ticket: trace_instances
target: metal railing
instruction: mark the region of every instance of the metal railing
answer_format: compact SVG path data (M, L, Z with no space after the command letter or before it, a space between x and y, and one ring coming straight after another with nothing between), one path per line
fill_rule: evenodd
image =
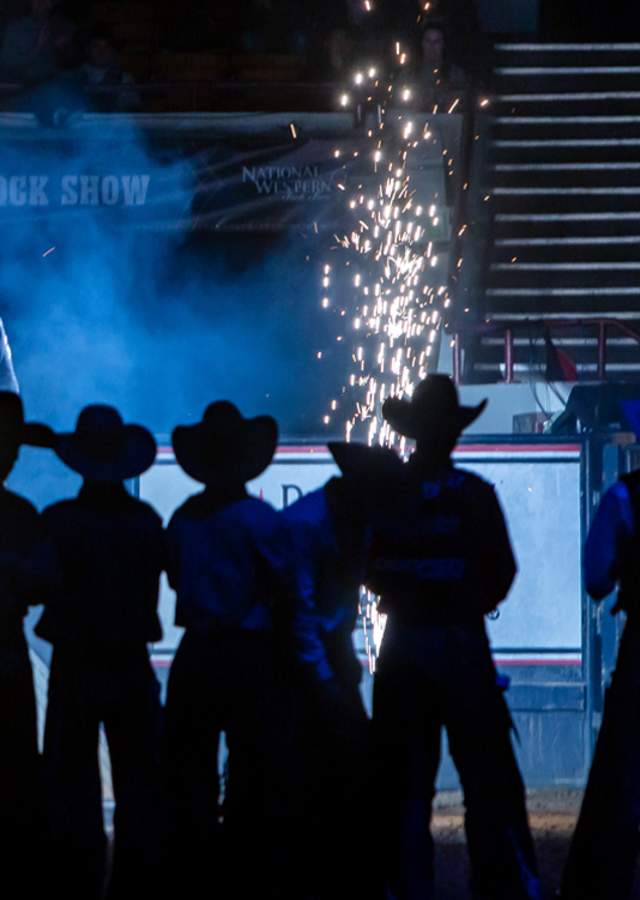
M526 331L530 333L533 328L540 329L544 332L553 329L595 328L597 337L597 378L602 381L606 380L607 362L607 343L610 329L634 340L640 348L640 332L617 319L608 317L573 317L564 319L533 318L524 320L505 320L498 323L481 323L456 329L453 338L453 376L457 385L462 382L462 339L467 336L478 337L496 335L504 337L504 382L509 384L514 382L514 341L516 331Z

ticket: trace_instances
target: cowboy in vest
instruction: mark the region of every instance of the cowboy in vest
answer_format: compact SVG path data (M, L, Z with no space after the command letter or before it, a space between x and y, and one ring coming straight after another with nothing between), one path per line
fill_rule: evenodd
M632 897L639 845L638 836L640 825L640 469L620 478L603 496L589 532L584 553L586 589L593 599L602 600L618 588L617 602L612 611L626 613L626 622L619 646L616 668L606 694L603 717L588 782L563 877L562 900L627 900Z
M167 770L173 830L173 862L182 896L201 896L203 880L229 878L228 896L265 896L272 876L282 808L276 792L282 783L276 770L283 762L286 729L285 710L281 701L279 646L277 623L285 598L289 604L296 588L293 558L285 522L269 504L248 494L246 484L268 468L277 446L277 424L269 415L246 419L231 402L221 401L210 404L199 424L177 427L171 436L176 459L188 476L205 486L174 513L168 527L169 558L168 577L177 595L175 623L185 629L170 672L166 709ZM217 764L220 739L224 731L229 754L229 775L224 802L224 831L219 826L220 777Z
M305 784L305 842L312 856L307 856L307 881L316 881L316 896L328 897L370 895L373 889L364 881L376 868L353 866L353 843L363 818L373 814L371 785L372 773L367 765L372 755L368 720L360 691L362 668L354 647L353 634L359 611L360 588L364 580L367 539L367 512L380 480L390 471L403 468L400 459L391 449L346 443L329 443L329 449L343 476L330 479L321 489L307 493L282 512L291 527L292 541L296 551L300 601L293 623L293 644L302 679L302 755L307 773ZM322 867L313 866L319 855L325 860Z
M157 609L160 574L166 562L162 520L151 507L128 493L123 482L137 477L153 464L157 452L154 438L142 425L124 424L118 412L110 406L94 405L81 411L74 433L59 434L54 447L60 460L84 478L78 497L52 505L43 512L44 526L58 553L62 574L61 586L50 596L35 632L53 645L45 735L44 759L47 782L53 861L62 894L83 900L101 897L106 864L98 751L99 727L102 722L108 741L116 806L114 854L108 896L114 898L145 895L159 867L161 831L160 715L159 686L151 666L147 645L162 638Z
M483 620L506 596L516 571L506 526L493 487L472 473L454 467L450 457L460 433L483 411L486 401L475 408L460 406L453 382L445 375L430 375L416 387L411 400L387 399L382 412L394 431L416 441L416 450L387 490L390 501L374 521L367 586L381 597L381 609L388 617L374 687L374 728L383 766L381 777L388 885L395 900L434 898L433 847L429 829L430 813L440 756L441 729L446 728L450 751L462 782L466 809L465 825L471 864L473 897L479 900L516 900L540 897L535 858L527 821L523 786L510 739L511 718L499 688Z
M38 798L40 794L35 695L29 653L23 630L23 621L29 606L43 602L45 584L52 573L53 563L49 567L39 515L30 502L7 489L4 484L17 459L21 445L50 446L54 435L46 426L25 423L22 404L18 394L1 390L0 395L0 736L0 842L3 854L3 876L9 885L20 883L26 890L33 870L30 860L34 851L33 842L38 839Z

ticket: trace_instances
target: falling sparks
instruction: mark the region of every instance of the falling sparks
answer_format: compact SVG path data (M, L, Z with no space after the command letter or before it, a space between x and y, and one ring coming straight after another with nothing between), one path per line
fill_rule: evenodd
M321 307L339 318L340 329L335 342L348 344L345 316L350 320L351 334L358 342L351 351L352 368L343 390L345 438L364 439L370 444L399 446L402 439L392 432L380 413L385 398L411 394L416 384L427 374L442 323L441 311L450 305L432 238L443 220L438 196L421 195L422 186L411 182L410 167L411 153L419 144L414 135L435 142L428 124L418 123L396 105L411 102L414 93L407 84L394 89L393 79L386 84L374 66L360 69L351 76L360 97L376 97L375 114L363 119L363 138L369 142L372 175L361 174L362 184L337 183L337 188L346 192L346 220L352 222L342 235L336 235L336 249L340 250L339 274L327 265L323 266ZM333 303L330 295L339 290L349 299L345 305ZM331 424L338 407L333 400L323 423ZM446 149L442 152L449 172L453 167L453 160ZM400 66L404 50L396 43L396 64ZM459 99L449 104L449 114L459 107ZM343 107L351 102L348 93L342 96ZM342 154L338 147L331 152L337 160ZM389 128L383 131L386 117Z
M439 138L429 119L414 114L415 91L406 82L407 55L400 42L396 42L392 75L385 77L381 67L365 64L351 75L349 89L338 98L340 107L353 110L363 144L356 149L335 148L330 152L335 160L359 160L356 169L343 164L336 188L345 193L344 232L335 235L333 265L322 266L320 305L335 322L334 340L351 363L339 395L330 401L322 422L328 427L341 422L346 440L363 440L370 444L395 447L403 455L406 451L406 439L395 433L381 415L383 402L390 397L409 396L434 365L438 340L450 300L437 245L439 229L448 221L441 197L428 191L421 179L412 180L412 153L429 141L437 146ZM365 642L372 672L386 619L378 610L377 599L363 589L361 601ZM447 148L443 150L443 168L452 175L455 163ZM454 98L443 111L435 106L432 113L459 112L460 98ZM457 273L462 267L461 256L453 264ZM462 224L457 233L462 237L468 226ZM372 9L369 0L364 1L365 10ZM324 359L322 351L317 351L317 360ZM428 13L429 1L422 8Z

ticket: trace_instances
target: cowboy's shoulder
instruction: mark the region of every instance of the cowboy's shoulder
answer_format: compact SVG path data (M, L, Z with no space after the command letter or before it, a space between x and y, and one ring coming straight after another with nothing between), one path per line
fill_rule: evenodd
M465 504L477 511L494 507L498 501L494 484L476 473L456 466L450 472L448 486L454 489L464 500Z
M4 510L9 511L25 518L39 519L39 514L34 504L25 497L5 488L0 493L0 510Z
M35 506L26 498L7 489L3 489L0 493L0 527L2 540L13 540L20 536L38 540L42 533L42 519Z
M240 517L263 522L269 522L280 526L282 522L282 516L271 503L261 498L250 495L237 505L237 513Z
M463 467L454 466L451 470L449 477L471 491L475 491L481 494L489 495L495 492L495 487L493 483L478 474Z
M325 491L325 486L315 490L305 493L283 509L282 514L286 521L290 523L304 523L315 519L324 508L326 504Z
M134 496L128 495L129 499L129 504L132 514L147 522L150 527L159 528L163 528L163 522L161 517L151 504Z
M77 507L77 498L68 498L51 504L45 507L42 512L42 519L48 522L53 521L68 515Z

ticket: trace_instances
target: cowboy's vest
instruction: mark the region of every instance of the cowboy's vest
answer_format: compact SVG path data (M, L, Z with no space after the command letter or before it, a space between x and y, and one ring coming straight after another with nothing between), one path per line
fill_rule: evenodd
M620 584L616 607L632 615L635 620L640 621L640 469L623 476L619 479L626 485L630 496L635 526L633 538L629 542L624 554L621 567Z
M399 493L397 503L373 529L368 586L381 596L381 609L406 624L456 624L481 621L482 614L474 600L481 588L474 576L474 536L465 512L475 501L471 474L450 467L434 480L421 480L414 475Z

